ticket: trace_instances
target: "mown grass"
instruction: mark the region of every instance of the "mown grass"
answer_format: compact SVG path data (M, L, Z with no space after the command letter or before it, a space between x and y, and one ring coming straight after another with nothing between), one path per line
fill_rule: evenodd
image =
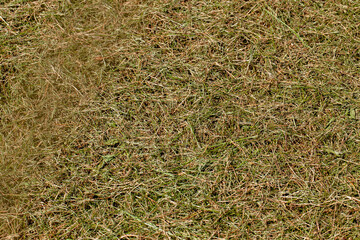
M1 236L10 239L353 239L359 238L359 177L360 137L359 40L360 4L356 1L196 1L125 1L95 0L85 1L7 0L1 2L0 41L1 79L0 154L1 158L0 193Z

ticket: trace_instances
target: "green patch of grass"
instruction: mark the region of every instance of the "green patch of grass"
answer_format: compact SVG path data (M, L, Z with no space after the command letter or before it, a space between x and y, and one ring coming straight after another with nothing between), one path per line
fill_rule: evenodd
M26 239L48 238L61 239L231 239L254 238L319 239L358 238L359 216L359 151L360 131L358 21L360 5L355 2L333 1L300 2L291 0L266 4L260 1L110 1L101 0L81 1L10 1L1 4L1 16L6 22L1 22L0 51L1 70L0 81L1 113L0 122L1 192L0 209L1 237Z

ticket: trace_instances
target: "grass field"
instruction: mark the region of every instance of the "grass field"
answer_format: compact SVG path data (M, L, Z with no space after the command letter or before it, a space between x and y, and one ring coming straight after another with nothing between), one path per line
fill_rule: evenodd
M360 239L360 2L348 0L280 1L168 0L164 1L128 0L0 0L0 238L5 239Z

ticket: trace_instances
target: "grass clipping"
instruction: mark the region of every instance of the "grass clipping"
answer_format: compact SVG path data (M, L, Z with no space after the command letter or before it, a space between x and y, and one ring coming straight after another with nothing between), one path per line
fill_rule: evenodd
M70 1L29 0L25 1L5 0L0 5L0 111L0 236L9 239L298 239L359 239L360 112L359 65L360 58L359 41L360 4L355 1L234 1L110 1L106 0Z

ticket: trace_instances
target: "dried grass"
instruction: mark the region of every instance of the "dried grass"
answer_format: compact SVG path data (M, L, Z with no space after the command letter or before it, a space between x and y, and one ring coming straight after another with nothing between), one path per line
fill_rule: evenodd
M9 239L279 239L355 239L359 238L359 111L359 4L355 1L145 1L124 1L92 0L88 1L6 0L0 6L1 81L0 154L1 169L0 182L0 235Z

